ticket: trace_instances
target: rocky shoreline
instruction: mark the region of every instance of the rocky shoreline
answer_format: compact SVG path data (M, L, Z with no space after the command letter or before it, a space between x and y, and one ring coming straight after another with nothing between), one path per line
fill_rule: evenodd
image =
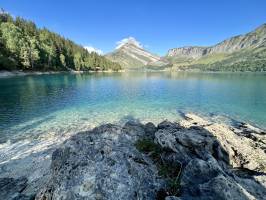
M108 70L102 71L104 70L92 71L77 71L73 70L65 71L29 71L15 70L13 71L0 71L0 78L6 78L16 76L34 75L43 75L52 74L69 73L77 74L90 73L112 73L117 72L122 73L120 72L125 72L124 70L120 70L116 71Z
M16 70L12 71L7 71L3 70L5 71L0 71L0 78L3 78L15 76L19 76L32 75L37 75L50 74L54 74L63 73L59 71L58 72L56 71L29 71Z
M123 126L108 124L102 125L91 130L77 134L68 139L53 152L47 170L43 172L43 180L35 182L26 177L0 177L0 196L4 199L87 199L163 199L171 200L215 199L265 199L266 193L266 132L250 125L243 123L238 123L233 126L212 122L193 114L185 114L183 120L177 123L164 121L156 126L152 123L142 124L137 121L129 121Z

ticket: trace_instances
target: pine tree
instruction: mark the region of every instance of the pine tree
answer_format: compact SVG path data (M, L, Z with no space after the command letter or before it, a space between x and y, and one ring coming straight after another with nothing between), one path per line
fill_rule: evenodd
M76 70L103 70L110 69L117 70L122 69L120 65L106 59L106 58L95 53L90 53L81 46L74 43L73 41L66 39L59 35L50 31L46 28L38 29L34 23L18 17L15 20L2 9L0 12L0 69L12 69L17 68L21 69L42 70L67 70L70 68Z

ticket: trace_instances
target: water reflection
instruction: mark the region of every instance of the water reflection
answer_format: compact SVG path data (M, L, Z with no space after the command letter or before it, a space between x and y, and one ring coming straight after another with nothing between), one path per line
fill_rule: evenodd
M172 119L178 119L179 114L178 110L197 112L208 114L212 114L227 115L241 120L250 121L266 128L266 95L265 91L266 77L264 73L196 73L180 72L176 73L166 72L131 72L129 73L115 73L61 74L15 77L0 79L0 137L9 134L25 134L37 132L51 131L55 130L60 131L82 126L114 121L132 116L134 118L150 120L159 120L167 118Z

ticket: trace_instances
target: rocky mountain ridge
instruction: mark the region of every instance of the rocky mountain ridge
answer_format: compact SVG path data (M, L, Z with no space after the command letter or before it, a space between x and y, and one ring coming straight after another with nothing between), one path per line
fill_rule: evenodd
M169 50L167 54L167 57L174 57L172 56L181 57L189 57L194 59L203 57L204 56L217 53L230 53L241 50L247 48L255 48L266 45L266 24L264 24L259 27L253 31L246 34L233 37L223 41L213 46L208 47L190 46L175 48Z
M264 24L249 33L232 37L212 46L188 46L170 49L165 57L160 57L147 51L141 46L139 42L132 38L127 39L124 43L120 44L118 48L113 52L106 55L107 58L122 65L124 69L136 69L163 70L167 69L178 70L192 70L215 71L266 71L266 24Z

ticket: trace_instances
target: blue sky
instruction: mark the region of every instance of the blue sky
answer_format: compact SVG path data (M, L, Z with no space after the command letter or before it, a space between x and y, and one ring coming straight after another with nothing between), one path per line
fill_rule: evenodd
M0 0L0 6L10 13L15 16L20 16L33 21L40 27L45 27L62 35L84 46L92 46L102 50L105 53L112 51L115 47L117 42L124 38L132 36L142 43L147 49L160 55L165 55L168 49L181 46L190 45L211 45L229 37L243 33L249 32L263 23L266 23L266 0L127 0L38 0Z

